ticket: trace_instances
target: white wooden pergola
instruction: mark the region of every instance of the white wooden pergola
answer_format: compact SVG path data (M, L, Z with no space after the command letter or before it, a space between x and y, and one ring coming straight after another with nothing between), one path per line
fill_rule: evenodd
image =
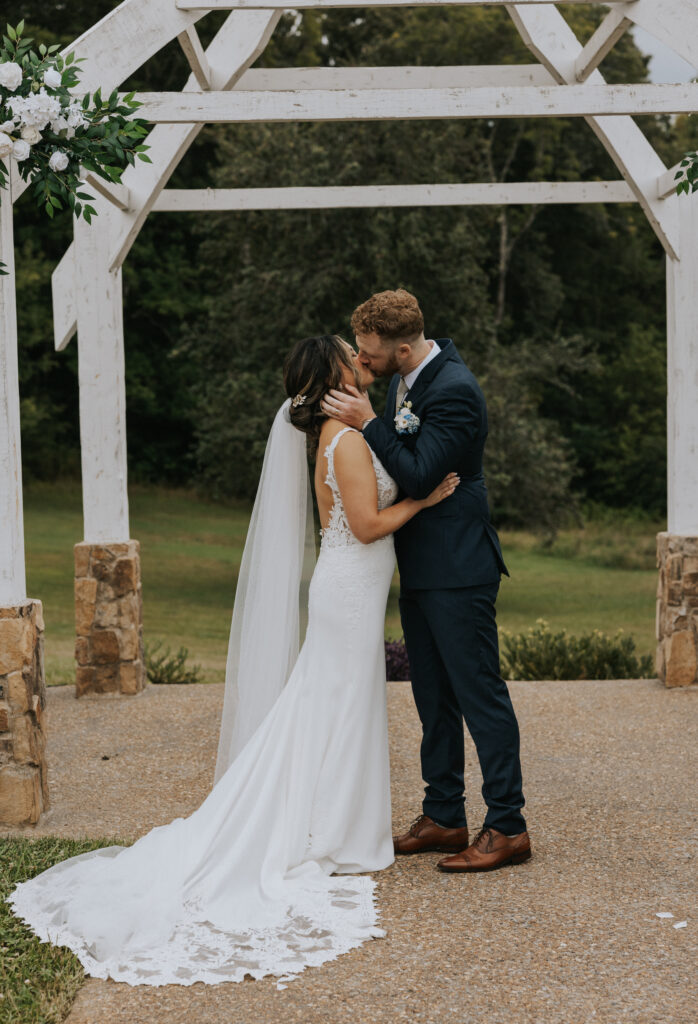
M67 48L83 58L83 88L111 92L169 42L177 37L192 69L181 93L142 93L140 115L154 124L149 138L151 163L126 168L121 187L87 176L97 195L98 217L91 227L81 220L74 222L74 239L52 275L56 349L64 349L77 330L85 542L96 544L129 539L121 267L150 211L186 211L530 203L639 202L666 253L668 320L668 533L698 537L698 200L674 195L675 166L667 169L631 115L698 111L698 83L607 85L597 67L627 28L637 23L698 69L698 0L631 0L613 3L590 40L580 43L553 2L488 0L491 6L504 6L536 61L522 66L497 66L251 69L288 5L278 0L126 0ZM169 178L205 123L371 119L543 117L583 117L618 167L618 180L583 182L537 182L394 186L179 190L165 188ZM14 172L0 208L0 250L11 275L0 279L0 604L15 605L26 599L22 510L16 323L12 247L12 205L27 187ZM483 0L296 0L292 9L465 6ZM231 12L208 47L203 49L195 27L210 11Z

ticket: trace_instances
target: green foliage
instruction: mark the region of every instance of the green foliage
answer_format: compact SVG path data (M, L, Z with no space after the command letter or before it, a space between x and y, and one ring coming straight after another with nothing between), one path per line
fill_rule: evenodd
M89 224L96 211L87 201L94 198L81 190L80 167L84 168L109 181L119 182L123 168L137 159L150 163L146 151L149 147L142 142L148 131L148 123L132 116L141 104L134 99L133 91L120 100L116 89L104 100L98 88L93 95L86 93L81 102L82 123L54 131L51 123L41 130L41 140L32 146L28 158L17 162L18 174L33 186L33 198L50 219L66 206L78 217L82 216ZM55 53L61 46L40 44L38 53L30 47L32 39L23 36L24 24L23 20L14 29L9 24L0 49L0 62L14 62L22 69L22 80L18 88L12 91L0 86L0 120L5 121L11 117L10 105L13 99L28 98L44 87L44 75L51 69L61 75L60 85L49 87L49 94L60 101L62 112L66 117L76 102L69 91L79 86L80 69L77 65L83 60L70 51L65 57ZM67 166L58 172L49 162L56 151L65 155ZM4 164L0 161L0 198L8 173Z
M680 169L675 175L675 180L677 181L676 190L677 195L684 193L694 192L698 191L698 151L694 151L685 154L684 158L680 161Z
M665 505L665 269L662 249L638 204L270 212L151 215L123 267L129 479L186 486L195 480L208 496L252 495L268 428L282 397L280 364L295 338L329 330L347 333L352 308L373 290L402 284L420 296L431 336L451 336L485 388L491 421L485 468L498 524L536 523L548 540L580 500L643 508L658 517ZM397 184L474 181L595 180L618 177L617 168L582 118L505 119L206 127L172 177L172 187ZM515 64L533 61L506 11L485 7L310 12L283 15L258 64L266 66L337 66ZM27 477L49 478L79 470L75 345L60 354L53 351L49 273L71 238L68 218L41 219L23 197L16 221L18 287L23 418L23 462ZM65 46L116 5L116 0L25 0L21 8L36 44ZM640 118L641 127L669 167L698 145L698 120L682 116ZM123 84L123 90L179 90L191 71L175 39ZM647 62L626 32L602 63L608 82L644 81ZM582 43L590 37L605 12L600 5L562 5L561 11ZM197 25L205 46L228 13L214 11ZM379 408L383 394L380 384L372 389Z
M0 843L0 991L0 1024L60 1024L66 1017L84 978L84 973L79 961L69 949L41 942L12 912L5 898L17 883L31 878L63 859L119 842L115 840L74 840L59 838L44 838L36 840L1 838Z
M188 648L181 646L176 654L171 654L169 646L162 650L162 641L156 641L145 645L145 659L147 676L150 682L157 684L184 684L197 683L201 681L201 670L199 665L186 665L189 654Z
M502 671L508 679L535 680L608 679L648 678L653 675L652 658L648 655L638 657L635 651L635 640L620 630L612 637L598 630L578 636L570 636L565 628L553 633L545 619L538 619L536 626L516 636L501 630L502 654Z

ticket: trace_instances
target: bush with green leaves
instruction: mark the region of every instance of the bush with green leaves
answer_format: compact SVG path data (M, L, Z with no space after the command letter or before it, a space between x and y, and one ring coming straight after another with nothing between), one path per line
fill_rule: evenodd
M501 657L503 674L509 679L530 680L552 680L650 678L654 675L651 655L637 656L634 638L620 630L613 637L597 630L577 636L569 635L565 628L554 633L545 619L538 619L535 626L520 634L501 633Z
M180 647L177 653L172 654L169 647L163 648L161 640L145 645L145 659L147 676L149 681L155 684L188 684L201 682L201 667L197 665L186 665L189 654L188 648Z

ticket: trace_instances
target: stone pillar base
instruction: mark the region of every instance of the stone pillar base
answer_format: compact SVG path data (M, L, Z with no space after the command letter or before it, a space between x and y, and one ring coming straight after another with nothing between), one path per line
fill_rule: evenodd
M76 697L89 693L113 693L136 694L146 686L145 660L142 633L142 602L139 541L130 540L122 543L95 544L79 543L74 546L75 564L76 644Z
M0 607L0 823L4 825L35 824L43 811L49 809L44 712L46 701L43 650L44 621L41 601L29 600L17 606Z
M657 536L657 563L659 570L659 579L657 592L657 652L656 667L658 678L670 687L691 685L698 682L698 538L661 532Z

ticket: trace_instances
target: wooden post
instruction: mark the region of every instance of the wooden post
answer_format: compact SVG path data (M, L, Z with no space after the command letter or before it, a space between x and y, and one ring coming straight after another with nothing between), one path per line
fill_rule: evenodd
M668 422L668 517L667 532L658 534L657 673L667 686L682 686L698 682L698 201L690 195L680 198L679 237L679 260L667 258L667 338L668 384L667 406Z
M18 605L26 599L26 585L24 547L18 367L12 196L9 180L0 197L0 260L6 264L7 275L0 276L0 606Z
M99 215L91 225L82 220L75 221L75 277L84 530L84 542L75 545L76 657L76 696L92 692L138 693L146 684L142 631L142 600L139 544L129 538L127 473L125 367L122 304L121 270L110 271L108 264L115 218L125 216L105 199L95 200Z
M677 534L698 536L698 196L680 196L679 234L680 260L666 259L667 279L668 417L668 532Z
M41 602L27 600L24 549L19 397L12 193L10 182L0 195L0 257L8 274L0 276L0 825L34 824L49 805L44 727L45 687L43 657L43 618Z
M91 543L110 541L124 542L129 539L127 480L125 375L121 271L109 272L107 265L110 216L109 204L103 200L98 203L99 215L91 225L82 220L75 220L76 311L78 331L78 369L83 501L85 541Z

